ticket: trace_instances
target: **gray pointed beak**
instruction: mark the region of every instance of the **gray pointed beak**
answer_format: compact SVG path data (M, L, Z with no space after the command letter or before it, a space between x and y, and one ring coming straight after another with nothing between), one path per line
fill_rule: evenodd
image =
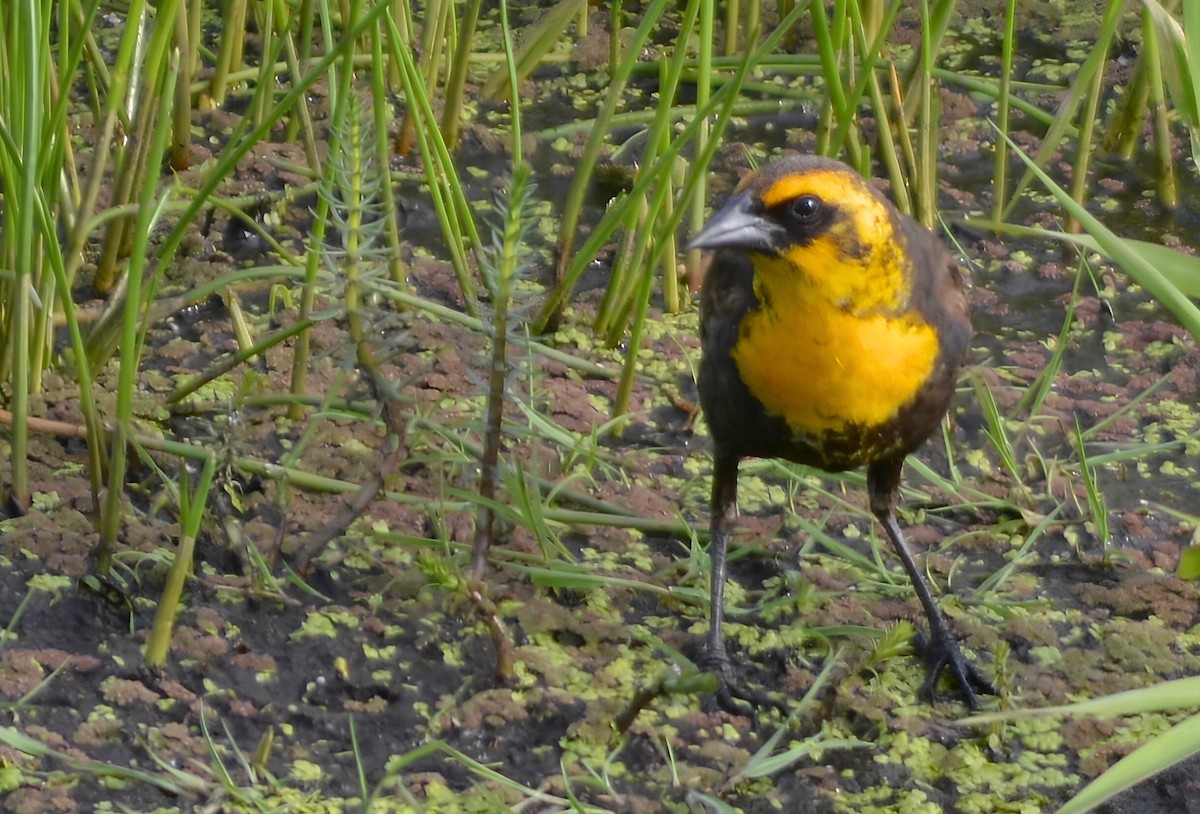
M741 193L729 200L686 245L686 250L730 248L772 255L776 252L773 238L776 227L769 221L752 211L754 200L749 194Z

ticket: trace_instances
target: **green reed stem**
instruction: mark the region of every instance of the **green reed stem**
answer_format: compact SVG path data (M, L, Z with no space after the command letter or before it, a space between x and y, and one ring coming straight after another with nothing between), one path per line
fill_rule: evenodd
M853 106L857 106L865 89L870 100L878 130L877 144L881 162L891 182L891 197L901 212L911 213L910 184L902 170L896 146L898 140L903 144L908 137L900 112L902 105L900 98L892 106L886 102L874 64L886 40L885 32L878 28L869 32L858 0L850 0L847 7L851 17L851 30L857 50L861 53L861 75L848 102ZM900 125L893 134L892 119L888 112L894 109L899 113L895 117ZM849 131L840 124L834 136L835 144L840 137ZM882 18L872 19L872 25L882 26ZM870 174L870 167L863 167L864 172Z
M1168 106L1164 84L1163 65L1164 53L1151 12L1147 7L1143 12L1143 40L1148 69L1148 82L1150 107L1152 114L1158 197L1161 204L1172 209L1178 204L1179 196L1174 170L1174 160L1171 127L1168 118Z
M221 41L217 59L209 88L214 104L222 105L228 90L228 74L241 69L246 27L247 5L246 0L227 0L224 10ZM132 21L133 16L127 18Z
M429 96L425 92L417 67L407 49L399 46L398 33L392 25L389 31L389 40L392 45L392 57L400 64L410 108L413 113L414 130L424 162L427 181L454 271L468 311L473 315L478 313L478 298L467 258L468 250L472 252L477 266L482 267L481 251L482 245L471 209L459 180L455 162L441 135Z
M740 12L740 0L728 0L725 4L725 32L723 52L725 56L732 57L738 53L739 40Z
M922 182L915 191L914 217L928 228L936 226L936 188L938 135L940 114L940 96L931 76L937 49L934 40L934 23L926 0L922 5L922 42L920 68L910 88L918 94L918 163L913 172L914 177L921 178Z
M374 116L375 154L376 167L385 168L390 166L391 155L389 137L391 114L388 102L389 96L386 84L387 70L383 50L385 36L382 24L378 20L371 29L372 81L372 108ZM382 218L385 226L389 275L394 282L404 284L407 278L407 269L401 247L400 214L394 186L389 177L381 185Z
M694 186L705 172L734 105L749 66L757 65L760 58L771 53L809 5L803 3L781 21L759 48L747 53L732 80L724 84L711 98L707 107L698 111L659 158L659 162L674 162L683 146L692 140L706 117L716 110L720 110L713 124L707 150L694 159L690 174L680 193L682 200L687 200L693 193ZM531 324L534 334L543 333L556 315L580 276L627 217L629 202L637 200L638 196L647 194L652 183L659 177L660 168L647 167L637 175L633 187L621 202L616 202L608 208L581 248L574 253L564 275L548 295L543 307ZM665 234L674 231L685 210L681 208L674 212L668 224L663 227ZM649 262L654 265L661 257L657 248ZM666 243L661 241L658 248L664 248ZM560 254L560 266L564 260Z
M312 315L316 300L318 275L321 269L331 208L331 195L318 195L305 259L304 276L299 307L299 322L304 324L313 322ZM324 67L331 93L330 105L336 119L339 99L346 98L347 83L353 75L352 61L355 53L355 39L346 38L345 49L338 49L339 61L331 61ZM296 397L306 394L311 351L311 330L305 328L297 335L291 370L290 393ZM318 0L322 7L320 17L323 37L327 48L333 40L327 0ZM322 182L328 190L333 188L334 162L327 162L324 167ZM304 415L303 404L298 400L289 405L288 416L292 421L300 420Z
M142 345L143 284L145 280L152 224L156 218L157 173L145 175L141 182L133 239L133 249L126 275L126 297L124 303L114 430L109 468L108 492L102 507L100 521L100 539L94 552L97 572L106 576L111 566L112 547L119 536L127 459L127 445L132 433L133 405ZM161 121L169 120L176 74L173 66L162 62L163 84L158 99L157 118ZM160 167L171 128L153 128L147 152L148 166ZM178 0L165 0L157 10L159 23L169 30L179 5Z
M714 3L706 2L701 5L698 26L699 39L696 65L695 102L697 109L707 105L712 93L713 45L715 18ZM706 173L697 184L689 204L688 227L689 234L696 234L703 227L708 193L708 179ZM685 253L686 279L690 281L699 279L702 253L698 248ZM704 152L710 137L708 122L704 119L694 138L697 152Z
M912 122L919 106L920 93L913 87L914 83L921 83L916 74L923 72L930 73L953 15L957 0L936 0L931 10L928 4L929 0L922 0L922 26L921 49L913 55L903 74L905 90L905 122Z
M1035 177L1034 167L1042 168L1060 147L1069 125L1083 101L1086 89L1091 86L1096 74L1101 71L1115 35L1117 26L1125 5L1123 0L1109 0L1101 24L1100 32L1096 42L1076 74L1074 87L1069 95L1058 108L1039 149L1032 160L1033 167L1027 165L1004 209L1003 215L1006 220L1027 186Z
M9 78L17 85L22 107L13 106L13 113L19 115L19 141L16 152L6 163L15 169L15 159L20 162L19 170L9 173L10 178L19 176L19 191L9 199L9 206L16 202L16 211L4 213L9 225L15 232L15 278L11 285L6 317L12 389L11 466L11 498L21 506L28 506L31 497L27 463L29 400L31 382L30 349L32 309L31 294L37 282L35 252L42 242L35 228L35 211L42 151L42 113L48 106L42 96L44 73L49 64L49 54L42 50L49 42L44 37L41 3L18 3L14 10L13 24L19 45L14 56L20 57L12 67L17 75ZM10 238L4 242L11 246Z
M1086 450L1082 427L1076 414L1073 437L1080 468L1080 472L1084 482L1086 498L1095 528L1095 533L1101 546L1102 556L1107 560L1110 555L1111 537L1107 501L1099 486L1096 471L1089 460Z
M198 482L193 493L189 492L186 462L181 469L183 473L179 487L181 534L173 562L165 582L145 651L145 664L147 668L158 669L165 665L169 651L173 629L187 577L193 572L194 549L206 508L208 495L215 471L216 457L206 450Z
M627 220L627 227L633 227L628 235L630 250L619 255L613 270L614 284L609 285L604 304L597 316L597 330L606 333L609 345L614 346L627 325L629 312L641 308L641 298L647 286L641 277L653 275L653 268L645 263L645 255L655 233L662 234L664 240L673 243L673 230L655 230L651 225L659 221L670 197L670 178L674 170L674 162L657 163L657 158L670 144L670 103L677 94L686 53L684 49L677 49L670 60L660 62L659 98L658 115L648 131L639 173L654 171L655 183L661 188L666 187L665 194L656 195L656 205L644 207L645 198L633 199L635 205L632 211L641 215ZM680 27L681 35L685 36L693 30L699 11L699 6L708 0L691 0L685 8ZM677 284L677 275L673 267L664 280L664 290ZM678 297L674 293L674 306L677 311Z
M1058 373L1061 371L1065 353L1070 345L1070 336L1073 328L1081 283L1086 274L1086 263L1081 257L1076 270L1075 278L1063 323L1049 358L1037 377L1026 387L1013 411L1026 416L1025 424L1022 428L1022 434L1031 421L1038 416L1046 400L1053 390Z
M483 447L480 462L479 504L469 572L470 579L482 580L495 531L493 505L495 501L499 476L500 449L503 441L503 413L507 395L507 381L511 366L508 360L508 341L510 333L510 309L517 279L530 169L521 159L519 140L519 124L515 124L513 173L499 238L499 250L494 267L488 276L492 311L490 332L491 352ZM517 93L515 58L509 64L514 124L519 120L519 97ZM508 26L507 3L501 0L501 14L507 54L512 56L511 33Z
M1104 78L1103 71L1096 71L1090 82L1080 119L1078 139L1076 141L1076 155L1073 167L1071 185L1071 194L1073 199L1082 204L1086 198L1088 182L1088 175L1094 148L1094 140L1093 136L1097 122L1097 113L1104 86ZM1070 232L1079 232L1079 224L1074 218L1068 217L1065 229Z
M893 68L889 73L890 88L895 105L896 124L895 131L905 166L912 168L914 173L920 165L909 129L904 120L904 97L898 72ZM897 179L893 176L891 196L900 210L912 215L913 209L911 185L902 181L897 189Z
M563 206L555 278L557 282L548 294L546 302L534 321L536 333L540 333L552 322L557 320L559 309L566 303L573 280L569 285L564 277L574 256L572 251L585 197L612 118L622 100L633 66L640 58L641 50L656 26L667 5L667 0L652 0L643 13L641 22L631 39L624 56L612 75L606 95L595 121L591 136L579 160L573 182Z
M527 77L560 40L572 21L576 19L581 9L588 5L587 0L559 0L530 31L524 33L521 47L517 50L515 70L519 78ZM500 98L507 92L509 85L509 68L501 65L483 84L480 91L481 96L486 99Z
M1142 137L1145 113L1148 108L1149 92L1149 66L1147 53L1143 50L1119 100L1115 111L1110 117L1104 143L1104 148L1125 160L1131 159Z
M481 6L483 0L467 0L467 4L459 21L460 26L457 45L452 62L451 69L445 92L445 103L443 111L442 128L443 137L451 151L457 149L461 121L460 116L463 103L463 95L470 62L471 48Z
M121 204L132 200L148 174L156 181L160 173L159 165L150 163L147 146L153 140L158 121L170 122L172 118L158 119L155 112L159 109L158 96L164 92L166 67L175 57L173 45L175 33L174 16L155 11L155 25L149 26L150 36L133 55L138 58L133 66L140 74L140 80L129 88L137 96L134 100L133 138L123 144L114 170L112 203ZM99 293L108 294L118 282L120 260L131 251L133 222L128 219L113 221L106 230L92 286ZM92 362L104 361L96 357L93 350ZM172 88L176 78L172 72Z
M1009 132L1011 108L1012 75L1016 35L1015 22L1016 0L1006 0L1005 22L1002 40L1001 71L997 109L997 126L1000 132L1005 133ZM992 195L992 220L1001 220L1005 204L1008 181L1009 152L997 141L994 159Z
M263 15L266 19L258 23L262 34L261 47L262 51L254 84L254 92L247 110L247 115L253 123L258 124L268 114L272 98L271 88L275 86L275 73L273 67L279 54L283 39L275 34L275 10L279 7L283 15L281 19L286 19L286 13L282 8L282 0L268 0L263 5Z
M172 168L181 171L190 167L191 125L191 115L192 109L190 87L194 61L192 40L199 35L199 29L195 29L195 33L189 30L190 14L184 13L175 16L175 45L180 55L178 62L179 72L175 86L175 97L172 107L172 139L170 149L170 164ZM200 5L194 1L191 5Z
M826 85L828 99L823 108L822 120L829 122L818 130L817 152L824 155L829 154L832 138L831 124L849 130L854 120L853 111L849 108L839 65L840 46L837 42L823 3L814 3L812 7L811 20L821 66L821 73ZM846 139L846 149L850 163L856 167L860 164L858 142L854 139Z
M744 30L747 36L752 32L760 30L761 2L749 2L744 17ZM754 42L748 39L745 46L748 49L754 46Z
M322 164L317 147L317 141L311 116L307 104L298 104L289 109L295 114L289 118L288 129L293 141L298 135L305 152L306 161L313 178L320 178L322 174ZM292 83L301 83L305 80L301 69L302 57L302 48L298 52L296 40L289 30L284 30L279 37L282 43L285 62L277 68L272 68L272 77L275 71L286 71ZM264 104L272 98L266 88L274 87L274 82L268 82L265 87L256 87L256 98L260 98ZM258 124L270 120L276 114L268 110L254 122Z

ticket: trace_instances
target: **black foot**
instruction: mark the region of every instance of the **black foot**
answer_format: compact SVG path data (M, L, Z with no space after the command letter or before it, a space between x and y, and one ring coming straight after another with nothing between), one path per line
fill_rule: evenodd
M918 632L913 645L927 663L928 674L920 690L922 696L934 701L938 700L937 686L943 673L948 672L957 685L963 699L972 710L980 708L977 694L998 695L992 683L984 677L962 653L954 636L947 631L940 635L927 637Z
M779 710L782 714L787 715L786 705L771 697L767 693L742 686L735 678L733 665L724 647L714 648L698 642L695 662L699 668L712 674L717 680L717 687L713 695L717 708L736 715L754 718L756 709L766 708Z

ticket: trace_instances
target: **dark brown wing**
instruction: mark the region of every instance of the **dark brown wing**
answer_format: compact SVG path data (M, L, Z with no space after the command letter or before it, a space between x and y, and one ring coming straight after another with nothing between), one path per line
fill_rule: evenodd
M908 245L908 253L914 268L913 306L938 333L941 350L938 366L946 370L951 370L956 377L966 358L972 331L960 267L945 245L935 234L906 216L900 216L901 230Z
M749 311L758 307L758 301L753 289L754 269L748 256L738 251L722 250L715 253L707 271L701 292L700 305L700 330L702 353L698 385L701 404L714 442L718 449L726 448L740 456L754 454L746 449L749 439L739 429L751 415L764 413L761 403L750 394L741 380L731 352L738 339L741 321Z
M950 405L969 347L972 332L962 279L957 262L939 238L927 229L909 218L901 215L900 223L914 271L914 283L912 305L935 330L939 341L939 354L929 378L911 403L902 409L886 431L895 434L898 449L906 454L915 450L935 431Z

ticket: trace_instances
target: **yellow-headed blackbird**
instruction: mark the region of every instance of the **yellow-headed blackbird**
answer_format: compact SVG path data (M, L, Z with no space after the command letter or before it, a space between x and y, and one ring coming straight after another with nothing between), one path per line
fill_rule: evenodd
M711 506L711 622L704 661L722 679L717 701L728 710L745 710L734 698L763 700L735 686L722 632L727 543L736 499L739 461L745 457L781 458L833 472L866 466L869 506L891 540L913 584L932 630L928 645L929 674L923 689L931 695L942 671L949 670L969 705L977 705L976 692L994 692L963 655L904 539L894 513L904 459L935 431L948 409L972 333L959 270L950 253L933 233L902 214L850 167L828 158L804 156L777 160L741 181L733 196L688 245L716 250L701 291L700 401L715 446Z

